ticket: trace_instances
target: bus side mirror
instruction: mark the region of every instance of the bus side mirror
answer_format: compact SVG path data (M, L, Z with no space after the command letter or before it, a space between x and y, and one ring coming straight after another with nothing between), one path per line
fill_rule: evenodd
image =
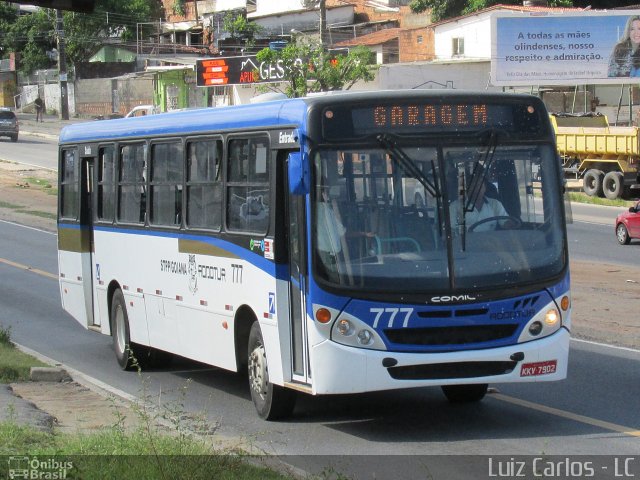
M304 195L310 192L310 187L309 160L307 153L293 152L289 154L288 161L288 170L289 190L291 194L298 195Z

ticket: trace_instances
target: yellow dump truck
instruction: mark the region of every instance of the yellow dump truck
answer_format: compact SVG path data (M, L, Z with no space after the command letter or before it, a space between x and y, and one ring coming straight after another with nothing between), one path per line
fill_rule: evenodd
M551 119L557 138L557 146L567 177L572 175L583 180L583 190L588 195L604 196L611 199L640 195L640 127L622 127L610 126L606 116L589 114L583 115L551 114Z

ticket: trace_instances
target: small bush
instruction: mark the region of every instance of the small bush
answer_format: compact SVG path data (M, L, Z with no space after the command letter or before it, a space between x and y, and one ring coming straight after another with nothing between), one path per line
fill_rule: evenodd
M12 344L10 338L10 327L5 328L1 326L0 327L0 344L3 345L11 346Z

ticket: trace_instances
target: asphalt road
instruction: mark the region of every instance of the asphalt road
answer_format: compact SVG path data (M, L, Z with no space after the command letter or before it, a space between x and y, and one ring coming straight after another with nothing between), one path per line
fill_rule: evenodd
M347 396L315 397L301 396L292 419L286 422L268 423L259 420L250 399L246 379L237 375L184 360L179 361L169 370L144 372L143 379L134 373L120 371L113 355L110 338L83 329L61 309L56 274L56 237L51 234L0 221L0 322L9 327L15 341L129 394L164 399L195 413L204 413L209 423L217 425L217 435L242 438L271 455L314 455L310 457L287 457L288 461L310 470L323 471L329 465L356 478L373 478L368 474L374 470L379 478L424 478L425 455L475 454L480 455L638 455L640 439L640 352L576 341L572 341L568 379L563 382L496 386L497 390L478 405L449 405L437 387ZM472 461L487 462L483 457L454 461L447 457L436 465L429 463L430 473L442 467L450 478L468 478L468 469L479 468ZM594 239L594 245L606 240L618 250L611 229L601 227L602 240ZM585 242L576 242L572 247L583 249Z
M23 164L53 170L57 170L57 162L58 150L57 141L50 139L24 134L20 134L19 141L15 143L6 138L0 138L0 160L11 161L18 161Z

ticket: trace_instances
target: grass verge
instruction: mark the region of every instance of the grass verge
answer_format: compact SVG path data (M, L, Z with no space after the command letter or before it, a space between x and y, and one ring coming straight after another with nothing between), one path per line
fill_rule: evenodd
M590 204L606 206L613 206L618 207L627 208L634 205L636 201L631 201L627 200L619 199L612 200L595 196L591 197L581 192L569 192L568 194L571 202L576 203Z
M125 428L124 416L119 415L115 424L95 432L70 434L57 431L43 431L28 425L17 424L11 412L11 406L0 407L8 409L10 421L0 422L0 455L24 460L21 465L9 465L9 475L17 469L20 475L28 470L28 475L14 478L143 479L171 479L175 478L241 480L277 480L293 478L285 474L248 462L246 455L230 450L225 451L215 447L213 435L200 435L193 433L186 428L184 407L181 403L162 414L147 410L143 401L134 411L140 419L139 426L134 429ZM10 329L0 326L0 384L28 380L30 366L45 366L36 359L18 350L10 340ZM159 418L169 419L168 426L163 426L158 422ZM7 470L0 466L0 479Z
M151 438L145 430L126 433L116 427L88 435L78 434L45 433L33 428L7 422L0 424L0 455L39 457L41 460L53 458L67 469L66 476L58 478L109 479L117 478L130 479L172 479L176 478L205 479L256 479L277 480L293 478L275 471L248 463L243 455L221 454L203 440L165 435L155 435Z
M0 326L0 383L9 383L19 381L24 381L29 380L30 368L34 366L48 366L31 356L24 353L17 349L10 340L10 331Z
M39 189L48 194L53 195L57 195L57 188L55 188L49 180L39 178L35 177L28 177L24 180L30 185L35 186Z
M32 210L24 206L10 203L8 202L0 201L0 208L4 208L6 209L13 210L17 213L21 213L39 217L56 220L57 216L56 214L48 212L44 212L36 210Z

